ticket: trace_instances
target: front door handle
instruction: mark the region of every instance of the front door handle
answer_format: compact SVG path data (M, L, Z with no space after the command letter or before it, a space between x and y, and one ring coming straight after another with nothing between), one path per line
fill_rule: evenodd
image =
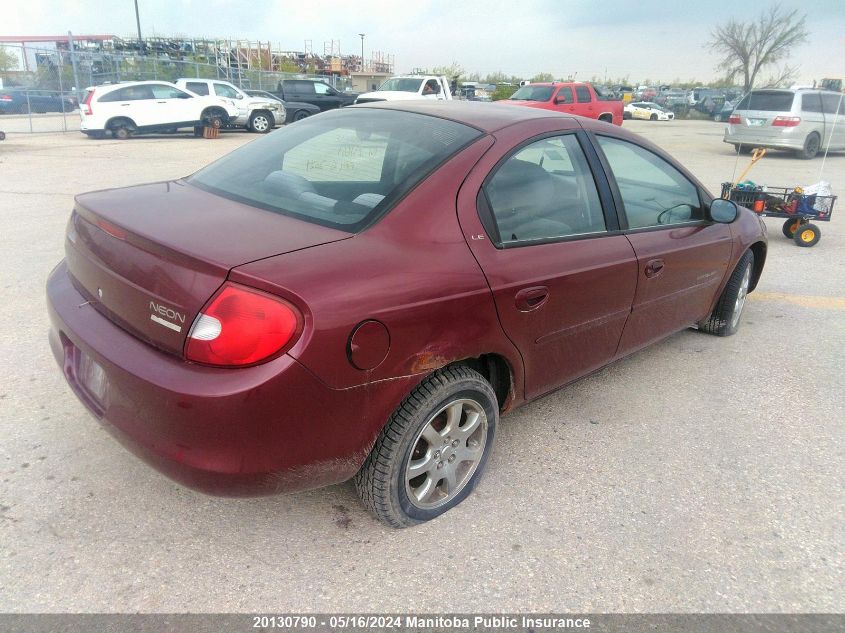
M652 278L660 274L664 268L665 264L662 259L654 259L647 262L646 266L644 270L646 277Z
M518 310L522 312L528 312L539 308L546 303L549 297L549 289L544 286L539 286L522 289L515 295L515 303Z

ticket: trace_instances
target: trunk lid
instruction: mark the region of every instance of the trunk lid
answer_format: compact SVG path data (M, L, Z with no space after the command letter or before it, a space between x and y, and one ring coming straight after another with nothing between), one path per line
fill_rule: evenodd
M69 272L76 287L96 310L134 335L167 352L182 355L186 335L198 313L234 267L268 257L348 238L351 234L252 207L211 194L181 181L172 181L78 195L67 230L66 255Z

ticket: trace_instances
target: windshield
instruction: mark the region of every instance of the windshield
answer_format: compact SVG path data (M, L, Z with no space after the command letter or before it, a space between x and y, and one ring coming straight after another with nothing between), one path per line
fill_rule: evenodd
M351 232L358 232L386 213L398 199L454 153L481 135L478 130L452 121L406 112L359 109L326 112L317 117L308 118L241 147L190 177L188 182L212 193L253 206L318 224Z
M735 110L751 110L781 112L787 112L791 111L794 97L794 93L790 92L774 91L754 91L745 96L737 106Z
M393 78L384 82L379 89L381 91L392 91L411 92L415 93L419 91L423 78Z
M518 90L509 98L512 100L520 100L544 102L550 100L554 87L552 86L539 86L525 85Z

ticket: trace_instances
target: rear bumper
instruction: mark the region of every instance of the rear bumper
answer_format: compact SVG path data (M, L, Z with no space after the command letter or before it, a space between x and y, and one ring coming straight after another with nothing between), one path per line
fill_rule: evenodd
M256 495L312 488L344 481L356 473L389 414L412 386L408 378L343 390L333 390L287 354L259 366L229 370L196 365L160 351L125 332L88 305L71 282L64 261L50 275L47 286L51 349L71 389L101 424L127 448L166 475L190 487L215 495ZM106 378L96 397L79 376L79 361L85 356L97 362Z
M753 147L799 150L803 148L805 139L808 133L800 127L790 128L782 128L781 132L775 135L766 135L756 134L749 129L741 126L734 126L729 124L725 130L723 142L736 145L741 144Z

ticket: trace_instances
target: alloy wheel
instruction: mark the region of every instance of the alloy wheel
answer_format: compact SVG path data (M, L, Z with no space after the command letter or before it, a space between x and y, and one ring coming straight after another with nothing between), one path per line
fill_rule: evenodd
M465 487L478 467L484 454L488 423L486 414L481 404L471 399L460 399L447 403L425 423L411 445L411 454L408 460L405 475L405 487L408 498L413 505L422 509L432 509L449 502Z

